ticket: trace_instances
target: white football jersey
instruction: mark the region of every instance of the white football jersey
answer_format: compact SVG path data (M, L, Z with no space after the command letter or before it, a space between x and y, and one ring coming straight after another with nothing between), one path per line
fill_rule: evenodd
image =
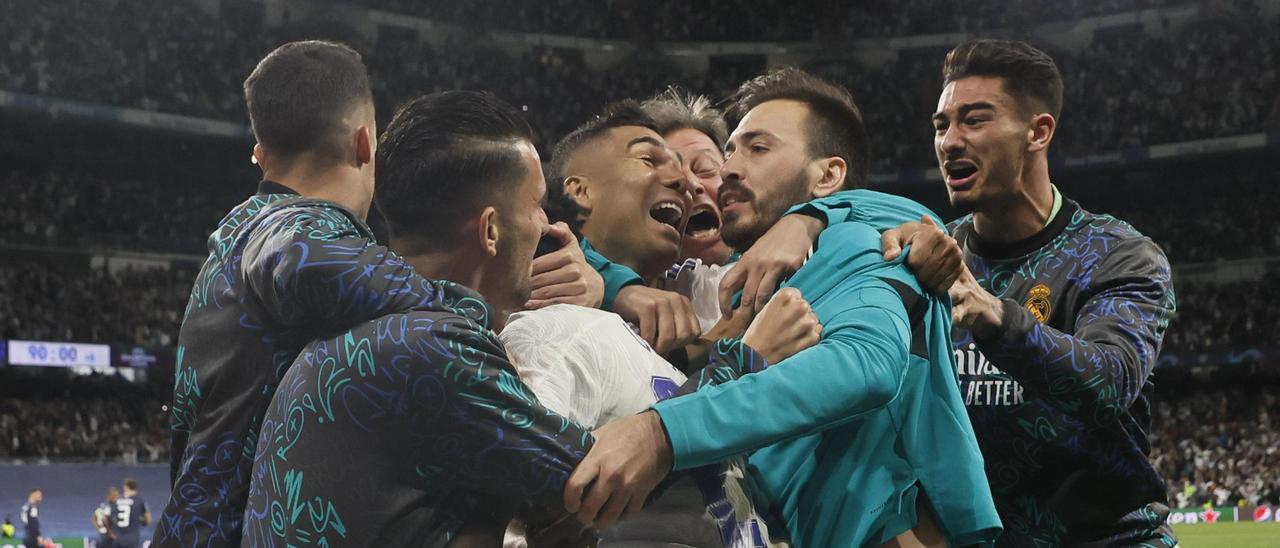
M659 400L673 395L687 377L656 353L617 314L571 305L553 305L545 309L515 313L499 336L520 376L546 407L591 430L617 419L643 412ZM736 459L718 467L707 467L685 473L639 514L601 533L601 545L624 546L726 546L731 548L772 546L764 521L758 516L751 501L742 459ZM506 546L520 546L509 537Z
M679 293L689 298L695 315L698 319L703 332L709 331L721 318L720 306L718 293L721 280L737 263L732 263L725 265L709 265L696 258L688 258L683 263L675 264L663 274L658 283L659 288Z
M100 534L107 534L109 530L105 526L110 515L110 508L107 502L102 502L94 512L94 522L96 530Z

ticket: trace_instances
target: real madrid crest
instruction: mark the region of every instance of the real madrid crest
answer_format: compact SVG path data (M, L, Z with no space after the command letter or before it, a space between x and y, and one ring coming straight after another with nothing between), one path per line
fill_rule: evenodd
M1052 310L1052 306L1049 298L1051 291L1049 287L1043 284L1037 284L1029 291L1027 300L1025 301L1024 305L1035 317L1039 323L1044 324L1048 321Z

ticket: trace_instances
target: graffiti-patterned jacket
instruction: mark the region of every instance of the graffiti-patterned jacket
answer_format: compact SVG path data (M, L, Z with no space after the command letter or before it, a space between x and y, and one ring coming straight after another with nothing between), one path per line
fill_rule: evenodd
M193 286L179 335L176 379L171 412L171 493L154 537L157 546L238 546L256 441L261 419L282 375L308 342L385 314L430 306L440 300L439 287L420 277L398 256L373 242L371 232L355 213L335 203L302 197L283 185L264 180L257 193L228 213L208 240L209 254Z
M1148 459L1153 385L1151 377L1162 338L1176 307L1169 263L1159 247L1128 224L1113 217L1090 213L1071 200L1063 200L1059 211L1041 232L1022 242L998 244L980 239L974 230L971 216L956 221L950 230L964 250L966 264L983 288L1003 300L1003 328L997 340L974 340L969 332L957 329L953 336L963 395L984 455L995 502L1006 527L1000 546L1120 545L1173 546L1176 542L1165 521L1168 513L1163 482Z

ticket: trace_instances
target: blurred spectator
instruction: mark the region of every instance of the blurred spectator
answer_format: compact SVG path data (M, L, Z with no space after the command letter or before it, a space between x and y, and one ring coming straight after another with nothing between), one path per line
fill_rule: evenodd
M30 376L10 372L4 373L0 401L0 459L89 459L130 463L165 462L168 456L168 428L161 402L167 400L168 387L157 383L132 383L117 377L96 375L54 380L48 375Z
M552 0L533 3L521 0L474 0L467 2L392 0L357 0L353 2L373 8L491 29L601 38L645 37L677 41L801 41L824 35L858 38L1024 28L1031 25L1182 3L1187 0L1023 0L983 3L936 0L910 0L895 2L856 2L764 0L717 0L713 2L668 2L644 4L626 0Z
M1272 221L1271 213L1280 209L1280 194L1271 190L1272 183L1280 174L1275 165L1242 165L1238 168L1229 164L1204 162L1201 166L1158 165L1147 168L1075 175L1073 182L1061 185L1064 193L1081 203L1084 208L1095 212L1111 214L1127 222L1160 245L1173 265L1280 255L1280 226Z
M86 169L61 167L42 171L15 170L0 178L0 192L5 198L0 204L0 243L41 244L82 247L101 247L205 254L205 240L225 213L253 192L252 181L240 181L240 186L203 184L204 179L193 179L177 185L165 180L144 180L95 174Z
M1280 413L1280 390L1271 386L1262 388L1239 388L1228 390L1170 393L1156 398L1152 444L1152 461L1168 484L1170 505L1174 507L1197 507L1209 503L1218 506L1280 504L1280 432L1275 425Z
M1128 12L1155 7L1189 3L1185 0L1008 0L1001 2L950 2L943 0L907 0L895 2L861 2L842 4L838 10L833 10L838 16L839 24L832 27L845 36L853 38L951 33L979 33L985 31L1027 29L1036 25L1115 13Z
M194 279L194 271L178 268L124 269L113 273L99 267L80 271L62 271L38 262L11 264L7 261L0 269L0 339L15 339L86 342L156 347L166 347L176 344L178 329Z
M1276 347L1280 338L1280 271L1272 271L1261 280L1223 284L1200 284L1175 282L1178 312L1165 336L1163 348L1165 352L1193 352L1239 350L1255 347Z
M263 30L261 18L249 24L203 11L187 0L178 0L160 11L144 0L75 1L46 3L0 0L0 10L21 15L0 20L0 33L8 42L0 45L0 80L6 89L243 122L240 84L260 57L288 38L323 36L347 39L366 52L383 120L403 100L433 90L486 88L525 108L541 133L543 149L611 99L647 96L673 83L721 98L748 76L713 61L710 73L692 74L646 54L645 41L693 34L710 39L758 40L801 35L817 24L831 25L846 15L851 22L834 26L856 36L1019 27L1018 14L1031 14L1042 21L1166 4L1159 0L1110 0L1101 2L1033 0L982 4L913 0L900 5L865 3L810 6L781 0L665 3L643 7L627 2L484 0L473 2L400 2L401 10L476 26L566 32L574 29L642 42L641 50L607 70L588 69L579 52L531 49L514 56L486 44L483 33L449 41L438 51L403 29L380 27L376 44L362 45L359 33L334 21L301 21ZM1041 43L1058 59L1066 85L1064 118L1052 151L1059 156L1260 131L1277 104L1280 33L1271 32L1277 21L1261 19L1250 2L1233 9L1204 10L1193 22L1152 35L1137 26L1103 29L1084 50L1070 54ZM930 115L936 103L944 48L900 51L896 58L880 66L861 67L839 48L827 48L836 53L809 62L812 69L851 88L868 117L877 172L932 165Z

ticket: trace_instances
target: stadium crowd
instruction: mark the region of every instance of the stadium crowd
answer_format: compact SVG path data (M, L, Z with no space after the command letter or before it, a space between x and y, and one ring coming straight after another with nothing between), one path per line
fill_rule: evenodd
M61 166L47 169L15 169L0 180L0 192L8 198L0 204L0 243L184 253L202 256L206 251L205 239L224 213L253 192L251 174L238 181L187 180L177 185L166 175L110 175L84 167ZM1105 212L1121 217L1160 244L1174 265L1280 255L1280 225L1270 222L1269 212L1280 210L1280 194L1263 190L1279 174L1269 166L1250 166L1171 182L1091 175L1061 182L1063 191L1092 211ZM940 190L931 183L922 197L917 187L906 192L930 205L945 217L956 216L940 199ZM1170 184L1177 191L1152 193L1149 189ZM218 173L211 167L192 172ZM167 188L166 193L153 192L154 188ZM890 185L883 190L898 192Z
M1274 67L1259 73L1227 54L1237 48L1263 47L1262 62L1274 65L1280 41L1244 21L1211 20L1152 37L1101 34L1085 52L1061 55L1068 81L1081 82L1097 95L1070 92L1067 108L1096 113L1064 128L1065 154L1094 152L1171 141L1230 135L1259 129L1271 112L1277 77ZM157 180L62 167L49 170L14 170L0 187L15 198L0 208L0 243L201 252L201 241L221 213L247 192L229 187L184 186L172 194L155 192ZM0 264L0 338L86 341L171 348L194 273L186 268L103 268L25 261ZM382 110L426 89L486 87L498 80L540 126L543 145L601 102L626 95L646 95L674 77L661 63L638 61L622 70L595 73L562 53L536 49L515 60L469 43L448 43L440 49L389 32L373 46L370 64ZM33 460L80 458L131 463L164 461L168 456L165 409L172 378L136 384L96 375L52 383L27 374L4 371L0 405L0 459ZM1152 461L1167 480L1173 506L1280 504L1280 475L1275 470L1279 437L1271 422L1280 407L1280 395L1272 388L1197 392L1155 403ZM1166 247L1174 264L1274 255L1280 248L1280 230L1258 233L1262 213L1280 205L1275 196L1250 192L1267 175L1243 169L1223 176L1220 183L1149 196L1129 185L1099 201ZM879 139L881 169L929 164L928 125L916 131L913 119L926 120L928 109L920 100L938 85L932 54L907 54L873 71L841 59L820 59L810 68L842 82L863 82L872 129L892 127ZM1274 286L1280 271L1274 271L1259 281L1227 285L1178 283L1180 314L1166 338L1165 350L1180 352L1227 349L1270 344L1279 335L1280 307ZM238 93L206 94L225 83L194 77L196 93L185 93L183 78L156 74L169 63L184 65L199 45L157 49L151 38L94 35L96 22L81 18L76 26L91 39L83 52L128 76L111 101L145 108L238 119ZM10 41L6 55L25 55L16 64L0 60L0 76L11 76L19 89L51 95L82 94L74 79L60 79L42 55L49 43L61 55L70 46L49 41L59 31L40 26ZM1184 92L1201 95L1204 104L1189 112L1173 106L1179 91L1145 95L1139 85L1176 73L1180 85L1213 84ZM697 90L718 90L743 75L721 70L714 81L694 74L676 77ZM1136 60L1176 45L1190 44L1188 51L1143 64ZM118 0L113 17L139 15L135 0ZM236 34L215 24L202 31L218 36L209 43L233 41ZM1215 37L1243 30L1250 36L1232 35L1229 48L1219 50ZM1112 71L1138 71L1133 82L1107 76ZM1069 195L1088 204L1094 190ZM1217 70L1232 73L1229 83L1219 82ZM251 59L253 39L240 46ZM143 17L143 25L162 25L166 22ZM209 17L192 11L190 23ZM132 73L139 59L145 70Z
M1153 462L1167 481L1171 505L1182 508L1202 506L1207 503L1217 506L1280 504L1280 431L1276 427L1276 419L1280 414L1280 392L1275 387L1210 391L1192 391L1172 397L1157 398L1153 422L1156 426L1152 436Z
M1280 280L1280 270L1272 270L1260 280L1216 285L1212 284L1178 283L1178 314L1165 337L1164 351L1189 352L1235 350L1259 347L1274 347L1280 338L1280 289L1276 288Z
M1167 480L1171 505L1180 508L1201 506L1208 502L1216 506L1280 504L1280 437L1275 418L1280 415L1280 388L1265 387L1200 390L1165 394L1155 400L1152 439L1152 460ZM78 377L67 382L51 383L20 375L7 374L0 409L0 460L78 459L132 462L164 462L168 457L167 433L162 408L169 394L163 378L144 385L101 376Z
M127 268L115 271L99 268L80 270L62 270L40 262L5 261L0 268L0 339L68 341L153 347L169 347L176 342L178 328L191 287L194 271L177 268Z
M743 0L707 4L671 2L637 8L635 3L616 0L597 2L582 0L558 0L534 5L516 0L489 0L461 3L436 0L427 2L354 0L358 4L394 12L492 29L600 38L639 37L678 41L797 41L834 36L848 38L914 35L1019 28L1042 21L1061 21L1183 3L1179 0L1124 0L1080 1L1022 0L1000 4L955 3L936 0L915 0L891 3L849 3L826 1L794 2L770 0L764 2ZM657 35L635 32L637 28L657 29Z
M63 271L38 262L0 267L0 339L60 340L151 347L170 347L175 340L190 288L193 271L180 268L129 268L113 272L98 267L79 271ZM1280 336L1280 271L1274 271L1259 281L1220 284L1177 283L1178 313L1164 339L1163 351L1180 353L1233 350L1271 346Z
M156 192L155 188L167 185L163 179L111 176L85 169L59 167L40 171L14 169L0 180L0 192L7 197L0 205L0 242L7 243L81 247L129 248L157 252L176 252L199 253L205 249L205 238L225 212L253 189L198 184L189 180L179 185L171 185L172 192Z
M7 47L0 48L0 82L9 90L243 122L240 79L263 53L289 36L301 33L330 35L360 44L359 34L334 22L299 21L267 29L207 13L188 3L181 9L153 10L142 0L115 0L106 11L80 1L37 4L25 17L0 20L0 34L9 37ZM1091 44L1077 53L1051 50L1061 67L1067 85L1064 111L1070 113L1061 129L1056 154L1077 155L1126 147L1248 133L1278 123L1277 60L1280 56L1280 34L1266 31L1276 23L1258 16L1256 6L1247 3L1153 35L1131 26L1099 30ZM613 98L650 95L672 81L714 96L722 96L746 76L713 63L713 76L693 74L638 52L606 71L589 70L579 55L534 49L514 57L493 48L480 39L448 37L441 47L418 42L412 33L383 29L374 44L365 44L376 95L384 116L410 96L435 90L478 88L485 82L503 82L497 93L526 109L545 145ZM850 87L868 115L876 170L887 171L930 164L930 150L917 145L932 134L928 119L935 104L941 50L905 51L880 67L862 67L845 56L817 57L809 68ZM510 1L427 5L434 11L465 21L487 21L485 13L502 13ZM937 19L940 24L966 20L937 15L937 0L919 0L901 14L910 21ZM1072 5L1095 3L1030 1L1038 10L993 9L992 18L1011 13L1074 13ZM525 7L518 10L550 14L576 13L584 28L609 28L591 23L598 7L573 11ZM853 9L857 32L877 27L879 17ZM1099 12L1146 5L1136 0L1097 3ZM659 9L653 17L679 19L678 7ZM885 33L900 33L916 27L886 23ZM540 17L509 17L503 20L536 22ZM17 0L2 0L6 10L17 9ZM778 2L779 9L797 9L798 3Z
M131 463L164 461L168 455L168 429L161 407L171 389L167 382L134 383L112 376L95 375L78 377L62 382L49 382L44 375L28 375L8 372L0 376L0 449L0 460L19 460L37 462L46 459L89 459Z

